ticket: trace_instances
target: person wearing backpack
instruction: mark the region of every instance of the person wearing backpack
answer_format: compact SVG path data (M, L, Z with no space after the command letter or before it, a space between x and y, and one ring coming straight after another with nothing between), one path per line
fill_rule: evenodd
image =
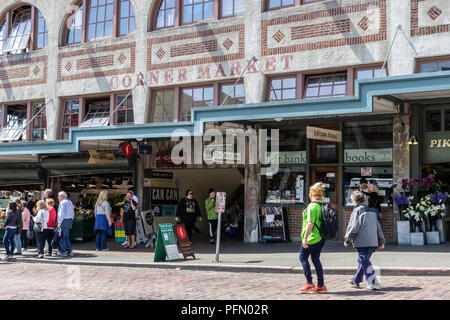
M349 281L352 287L356 288L360 288L360 284L363 280L364 274L367 282L367 290L378 290L382 288L377 279L370 258L377 248L384 249L384 245L385 239L378 220L377 215L375 210L366 206L364 196L361 191L353 191L351 198L355 207L351 215L349 223L346 230L344 246L348 247L351 241L358 254L358 266L356 274Z
M307 281L302 288L298 291L302 293L308 292L321 293L327 292L327 288L324 284L324 278L322 265L320 261L320 256L325 240L320 233L320 229L322 225L322 213L323 191L323 186L321 182L319 182L310 187L310 193L309 195L311 202L303 213L303 221L301 239L302 237L302 244L300 248L300 253L299 258L302 264L304 273ZM315 268L318 280L317 287L313 284L310 265L308 259L310 256Z

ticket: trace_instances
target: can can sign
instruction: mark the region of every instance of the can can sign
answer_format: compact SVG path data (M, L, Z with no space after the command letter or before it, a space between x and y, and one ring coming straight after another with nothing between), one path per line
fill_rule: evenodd
M133 151L133 150L132 146L130 142L125 142L122 146L122 152L125 157L130 157L132 155Z

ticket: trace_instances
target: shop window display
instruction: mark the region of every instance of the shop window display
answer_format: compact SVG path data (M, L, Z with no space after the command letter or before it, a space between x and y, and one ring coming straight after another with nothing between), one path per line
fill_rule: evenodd
M367 163L388 162L392 162L393 130L392 120L386 119L387 120L382 120L363 122L349 122L344 124L344 163Z
M344 206L353 206L351 199L351 193L354 191L359 189L360 185L360 180L364 177L368 183L376 183L378 190L378 194L381 201L381 207L386 207L392 205L393 170L391 166L373 166L369 168L364 166L354 166L350 167L346 166L344 169ZM367 174L370 173L370 176Z
M278 173L271 177L263 177L265 185L266 195L265 203L270 204L275 204L279 203L284 204L303 204L305 201L305 174L306 172L305 167L290 167L288 168L280 168Z

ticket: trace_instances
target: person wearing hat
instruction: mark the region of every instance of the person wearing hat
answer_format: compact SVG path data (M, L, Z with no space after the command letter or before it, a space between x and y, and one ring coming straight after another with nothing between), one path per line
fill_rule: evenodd
M192 242L192 231L198 216L200 221L202 220L200 209L197 200L193 198L193 194L192 190L188 189L185 193L185 197L179 200L176 212L176 222L180 222L184 224L190 241Z
M207 214L208 221L209 225L209 229L210 243L214 243L216 239L216 235L218 223L218 214L216 211L216 194L214 189L210 188L208 192L209 196L205 201L205 207Z
M363 177L363 178L360 179L360 184L359 191L364 192L368 192L368 183L367 179Z
M25 206L29 211L32 216L34 216L34 210L36 206L36 204L34 200L34 194L30 192L29 194L28 192L28 200L26 202Z

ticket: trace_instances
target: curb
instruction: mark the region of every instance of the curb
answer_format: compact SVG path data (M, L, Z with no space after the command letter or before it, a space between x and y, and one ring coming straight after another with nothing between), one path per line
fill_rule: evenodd
M143 263L137 262L133 263L129 262L102 262L80 261L67 259L63 260L54 260L30 258L17 258L10 262L50 264L90 266L115 267L142 268L167 269L176 270L207 271L234 272L267 273L286 273L303 274L303 269L299 267L271 266L247 266L219 264L204 264L168 263ZM380 268L379 273L384 276L450 276L450 269L442 268ZM334 267L330 268L324 267L324 274L341 275L351 275L355 273L356 268L352 268ZM311 271L315 274L315 269Z

